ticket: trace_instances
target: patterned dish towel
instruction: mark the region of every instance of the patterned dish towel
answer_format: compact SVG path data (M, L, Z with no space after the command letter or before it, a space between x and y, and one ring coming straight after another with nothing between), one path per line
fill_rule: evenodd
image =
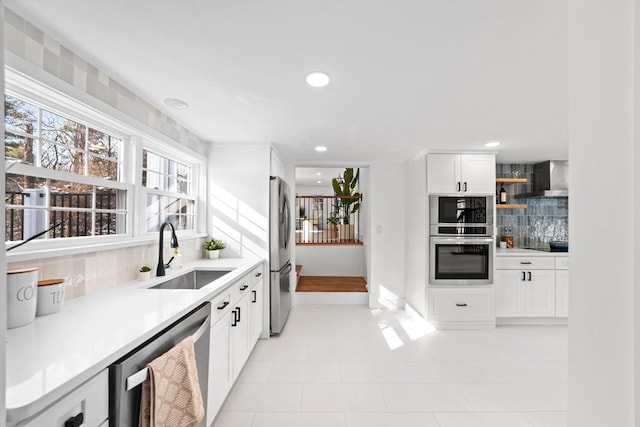
M143 383L142 387L139 422L139 427L194 427L204 418L205 412L198 378L195 355L194 344L192 337L187 337L166 353L147 364L149 371L149 378Z

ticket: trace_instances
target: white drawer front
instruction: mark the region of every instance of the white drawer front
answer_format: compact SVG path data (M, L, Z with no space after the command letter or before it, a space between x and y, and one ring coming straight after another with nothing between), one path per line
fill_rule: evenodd
M215 297L211 301L212 306L211 309L212 310L211 317L211 326L228 311L231 309L231 291L228 289L223 292Z
M48 409L39 414L25 423L19 425L22 427L40 427L44 426L53 427L64 427L66 421L82 413L85 421L82 425L87 427L100 426L108 417L108 396L109 392L108 375L108 371L105 370L61 399Z
M263 272L263 268L262 263L261 265L253 269L249 275L250 275L251 280L251 284L252 286L259 282L263 277L262 278Z
M241 278L236 282L232 286L231 300L233 304L240 299L245 295L250 293L251 281L251 277L247 274Z
M525 269L529 270L534 269L555 269L555 262L554 257L539 256L529 257L501 256L497 256L495 260L495 269Z
M569 269L569 258L568 256L566 257L556 257L555 260L555 268L559 270L564 270Z
M444 290L430 291L431 316L433 320L444 321L442 320L453 321L490 320L495 320L495 309L494 294L492 289L481 289L476 291L472 290L466 290L462 293L455 289L451 292Z

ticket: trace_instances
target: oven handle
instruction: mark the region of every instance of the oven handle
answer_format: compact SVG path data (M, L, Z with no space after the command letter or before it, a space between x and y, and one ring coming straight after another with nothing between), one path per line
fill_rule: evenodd
M456 243L460 244L469 243L491 243L495 240L491 237L467 237L463 238L459 237L452 237L448 238L444 237L432 237L432 241L435 243Z
M148 378L149 373L149 369L146 367L139 371L129 376L126 380L126 391L129 391L141 384ZM192 336L194 344L204 335L204 333L209 331L209 323L210 316L208 316L203 322L196 332Z

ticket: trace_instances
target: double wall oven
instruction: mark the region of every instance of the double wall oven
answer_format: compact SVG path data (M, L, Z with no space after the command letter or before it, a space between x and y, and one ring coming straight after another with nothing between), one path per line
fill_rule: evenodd
M495 246L494 237L494 196L443 196L431 195L429 199L430 207L430 266L429 281L431 285L487 285L493 283L493 262Z

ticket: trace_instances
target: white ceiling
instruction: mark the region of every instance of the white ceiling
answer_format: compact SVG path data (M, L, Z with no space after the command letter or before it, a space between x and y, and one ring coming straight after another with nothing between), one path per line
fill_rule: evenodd
M402 160L425 149L482 149L483 142L500 140L499 159L504 162L567 159L567 6L565 1L493 0L454 1L276 0L231 1L181 0L4 0L5 4L134 90L209 142L271 142L296 165L363 165L375 161ZM306 73L322 69L332 76L332 85L322 89L308 87L304 81ZM186 111L173 111L161 103L167 97L181 98L191 105ZM315 153L313 146L327 145L327 153Z

